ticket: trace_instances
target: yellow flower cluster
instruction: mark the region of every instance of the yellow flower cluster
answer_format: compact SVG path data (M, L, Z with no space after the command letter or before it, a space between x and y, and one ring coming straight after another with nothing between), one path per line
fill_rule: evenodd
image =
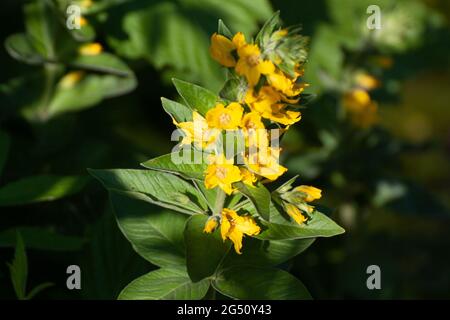
M315 187L311 186L303 185L296 187L291 191L285 191L281 193L282 204L289 216L291 216L293 220L300 224L304 223L309 215L313 213L314 207L308 204L313 201L321 198L321 190Z
M283 63L278 56L275 60L273 55L264 54L266 48L261 48L255 43L248 43L242 33L238 32L231 39L216 33L211 36L210 53L214 59L229 70L245 84L242 97L236 97L236 101L220 101L203 116L197 112L193 112L192 121L174 123L183 133L182 144L192 144L197 148L210 153L204 183L207 189L217 188L218 192L230 195L236 191L235 183L242 182L252 189L258 181L274 181L288 170L279 164L281 148L271 140L268 129L275 128L283 132L302 118L300 112L295 110L295 106L299 101L299 97L306 85L298 80L303 74L301 60L297 63L290 74L284 73L279 66ZM211 233L220 225L220 232L224 242L227 238L232 241L236 252L240 254L244 235L254 236L260 233L261 229L252 217L239 214L232 209L219 206L219 210L205 223L204 232ZM223 147L220 143L224 133L238 132L243 141L243 150L240 149L231 156L224 152ZM306 196L301 198L302 203L319 198L316 188L297 192ZM301 214L290 207L285 207L293 220L300 224L307 220ZM275 31L276 38L289 37L289 33L283 29Z

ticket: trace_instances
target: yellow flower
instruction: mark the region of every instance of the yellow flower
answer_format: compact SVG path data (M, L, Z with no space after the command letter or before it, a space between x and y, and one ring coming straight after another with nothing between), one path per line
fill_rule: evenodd
M344 95L343 102L345 108L350 112L355 112L363 110L370 102L371 100L369 95L366 90L360 89L354 89Z
M351 119L353 124L356 126L363 128L368 128L372 126L377 123L379 119L378 114L378 106L376 102L372 101L366 106L366 107L358 112L355 112L351 114Z
M290 97L296 96L303 92L304 88L304 85L300 85L296 83L296 78L290 78L283 73L279 69L277 71L267 75L267 79L270 85L287 96ZM301 74L297 73L297 76Z
M217 157L216 157L212 163L208 165L204 182L207 189L211 189L218 186L227 194L231 194L234 190L232 184L241 180L242 179L241 174L239 167L233 164L233 159L228 160L222 155Z
M245 139L245 146L256 146L260 148L267 147L269 143L266 130L261 118L260 113L252 111L244 115L242 119L241 128L242 126L242 132Z
M366 73L358 73L355 77L355 81L358 86L366 90L371 90L376 88L379 87L380 83L376 78Z
M250 88L247 92L244 101L249 105L252 110L257 112L261 114L271 109L271 105L278 103L281 99L281 95L275 90L269 86L264 86L257 92Z
M241 127L247 130L265 129L265 127L262 121L261 122L261 117L258 112L250 112L246 114L245 114L243 118L242 119Z
M278 148L268 147L270 148L261 148L256 152L250 153L247 158L244 158L247 168L252 172L256 174L264 177L272 181L276 179L287 171L287 169L279 164L279 159L280 149Z
M90 56L94 56L99 54L103 51L103 47L98 43L90 43L88 44L83 45L79 48L79 52L81 55Z
M361 89L354 89L344 95L343 100L343 105L345 109L349 112L351 119L354 125L364 128L367 128L375 124L378 120L378 116L377 112L378 108L376 102L372 101L369 94L365 90Z
M217 221L216 217L210 217L205 224L203 232L207 233L211 233L216 229L218 225L218 221Z
M286 105L282 104L276 104L271 106L271 108L270 112L266 112L262 113L262 116L268 119L281 124L289 126L301 120L301 113L297 111L288 110L286 109Z
M214 128L227 130L232 129L237 129L241 123L243 112L243 107L238 103L235 102L231 103L225 108L223 104L219 103L212 109L207 112L206 116L206 120L210 128Z
M87 25L88 23L88 21L82 16L81 16L77 18L78 22L77 20L78 23L81 27Z
M236 61L233 55L232 56L232 51L236 49L235 44L230 40L224 36L216 33L214 33L211 37L210 53L214 60L215 60L224 66L229 67L233 67L236 65Z
M264 60L262 59L260 50L258 46L254 44L247 44L245 39L242 33L239 33L234 36L233 41L237 49L239 59L235 67L236 72L240 75L245 76L249 84L249 86L253 86L257 84L260 78L261 74L267 75L275 71L275 67L273 63L269 60Z
M245 97L245 102L249 105L252 110L258 112L262 117L284 125L291 125L297 122L301 119L301 112L288 110L286 105L280 102L283 98L282 94L281 94L271 87L269 86L263 86L256 95L253 89L249 89Z
M254 184L257 180L256 176L247 169L241 167L240 170L241 175L242 179L242 182L248 185L253 186Z
M59 81L59 85L61 88L68 89L74 87L74 85L80 81L84 74L84 72L82 71L73 71L68 73Z
M205 119L199 113L194 111L193 114L193 121L187 122L183 122L179 123L173 118L173 123L179 128L183 131L184 137L181 143L187 145L192 143L196 144L199 148L206 148L215 142L220 131L209 128L207 123Z
M311 202L317 199L320 199L321 197L321 190L315 187L311 186L302 185L297 187L296 186L295 190L303 193L306 194L305 201L307 202Z
M80 4L80 6L84 8L88 8L92 6L93 5L93 1L91 0L82 0Z
M222 212L221 229L221 235L223 240L229 239L233 242L236 253L241 254L242 242L244 235L253 236L259 234L261 229L256 223L252 217L246 216L240 216L234 211L230 209L224 208Z
M306 218L301 212L295 205L289 203L285 203L285 207L288 214L290 216L294 219L294 221L301 225L302 224L307 220Z

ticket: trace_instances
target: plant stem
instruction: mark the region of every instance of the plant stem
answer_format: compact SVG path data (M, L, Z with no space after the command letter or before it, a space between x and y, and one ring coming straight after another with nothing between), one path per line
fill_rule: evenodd
M216 200L214 208L214 215L219 216L221 215L223 207L225 202L226 196L225 192L220 188L218 187L217 191Z

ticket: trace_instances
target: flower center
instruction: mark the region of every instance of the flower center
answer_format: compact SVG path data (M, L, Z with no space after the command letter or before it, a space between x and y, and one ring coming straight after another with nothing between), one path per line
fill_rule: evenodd
M247 62L249 66L254 67L258 65L259 63L259 55L251 55L247 57Z
M223 167L220 167L216 169L216 176L220 179L224 179L226 177L227 173L227 169Z
M231 116L228 114L224 113L219 116L219 120L220 124L225 125L227 125L231 120Z

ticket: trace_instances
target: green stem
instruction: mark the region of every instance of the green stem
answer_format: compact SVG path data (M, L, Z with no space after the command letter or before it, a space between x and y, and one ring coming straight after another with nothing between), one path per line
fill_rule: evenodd
M218 187L217 191L216 200L214 208L214 215L219 216L221 215L224 205L226 197L226 195L224 191L219 187Z

